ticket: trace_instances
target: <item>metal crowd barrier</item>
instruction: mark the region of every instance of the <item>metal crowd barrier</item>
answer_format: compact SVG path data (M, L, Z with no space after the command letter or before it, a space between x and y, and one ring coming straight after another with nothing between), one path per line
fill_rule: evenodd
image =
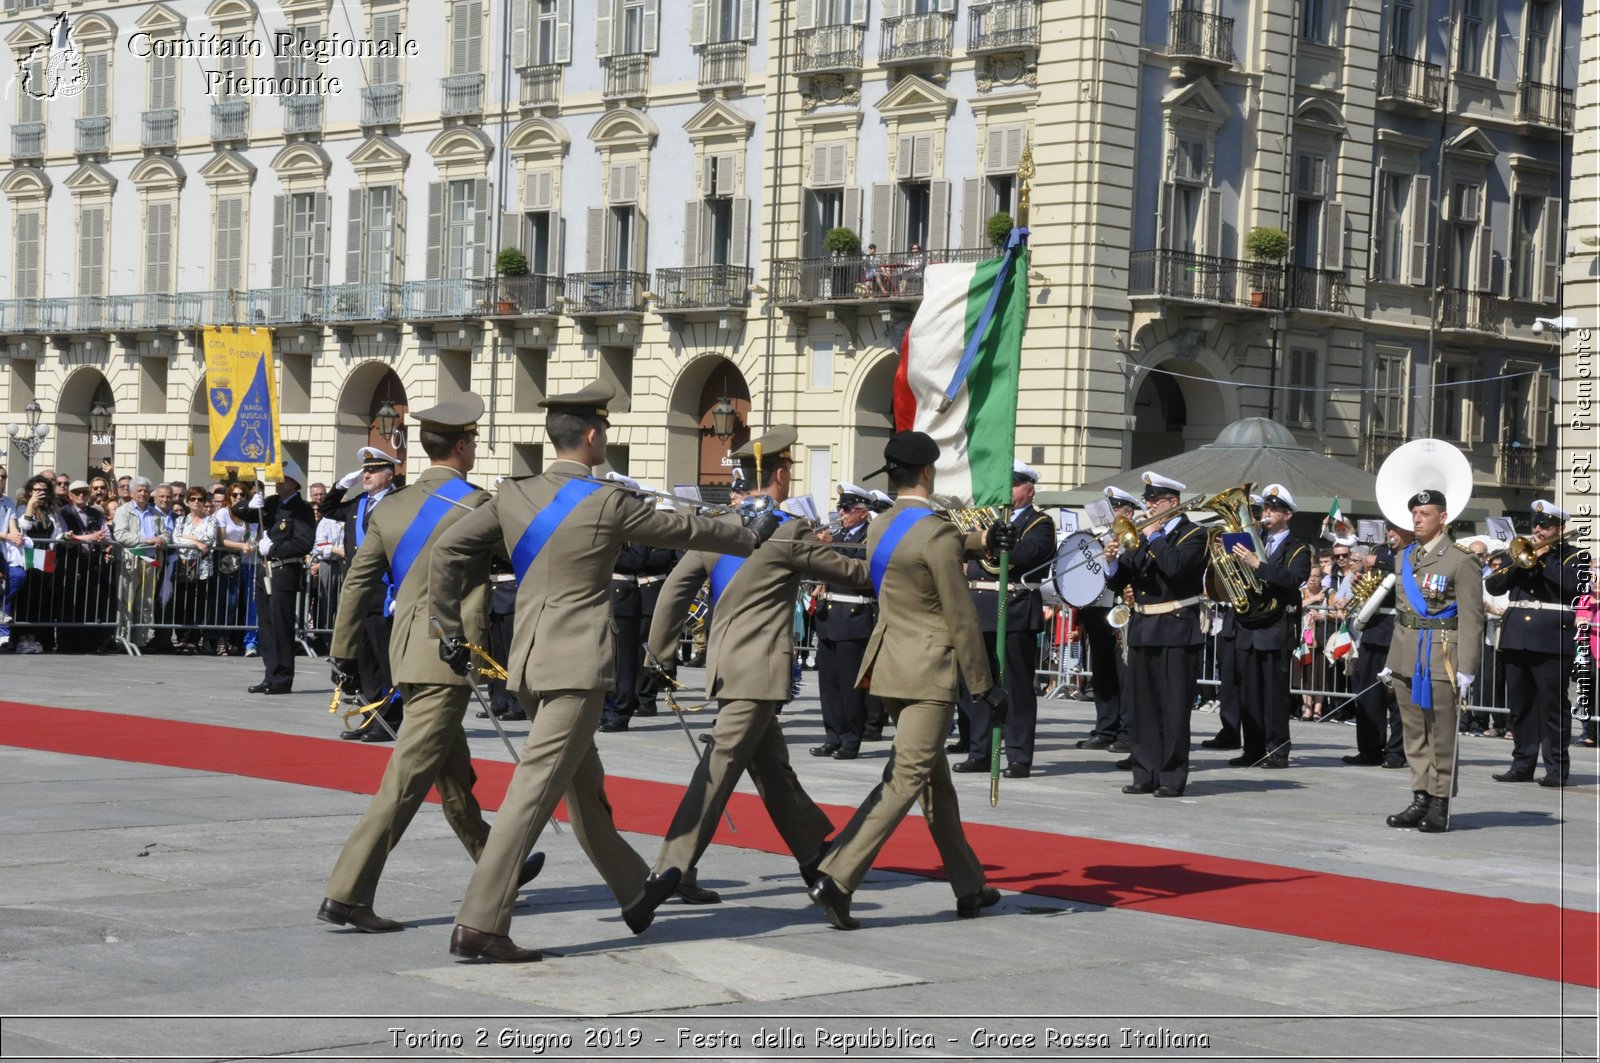
M33 567L9 568L3 610L13 618L8 626L14 650L33 640L58 652L87 652L116 643L125 645L119 599L124 549L115 543L95 544L35 539L25 541L25 558L31 556Z

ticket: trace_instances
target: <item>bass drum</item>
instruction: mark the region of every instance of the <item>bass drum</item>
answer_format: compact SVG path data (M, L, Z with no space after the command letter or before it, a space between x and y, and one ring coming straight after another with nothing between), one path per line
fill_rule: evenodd
M1059 546L1054 562L1052 581L1061 599L1073 606L1080 608L1094 604L1104 591L1106 583L1106 562L1104 558L1104 545L1098 537L1087 531L1079 531L1068 536Z

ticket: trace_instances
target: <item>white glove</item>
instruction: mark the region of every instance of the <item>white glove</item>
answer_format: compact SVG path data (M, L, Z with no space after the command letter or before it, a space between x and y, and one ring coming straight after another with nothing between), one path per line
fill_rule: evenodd
M246 507L252 510L260 510L264 508L265 500L264 493L260 491L256 491L251 497Z
M1392 686L1393 673L1390 668L1386 667L1381 669L1377 676L1378 681L1382 683L1386 686Z
M1456 683L1459 697L1464 701L1467 697L1474 683L1474 675L1457 671L1456 676Z
M336 485L348 492L359 482L362 476L363 470L358 469L341 478Z
M264 535L259 539L257 548L258 554L262 557L270 557L271 548L273 544L270 537Z

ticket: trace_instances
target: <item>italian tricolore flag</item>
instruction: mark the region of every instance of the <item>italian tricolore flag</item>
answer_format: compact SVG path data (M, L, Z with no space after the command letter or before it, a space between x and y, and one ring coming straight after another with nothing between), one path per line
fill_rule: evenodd
M38 548L31 545L23 547L23 552L26 568L52 574L56 568L56 558L53 550L46 548Z
M1348 629L1347 624L1341 623L1337 632L1329 638L1325 648L1325 656L1329 662L1333 663L1349 655L1354 648L1354 640Z
M923 299L903 342L895 383L894 410L897 431L925 431L941 448L934 491L976 506L1010 505L1021 341L1028 307L1026 230L1015 230L1005 256L974 263L937 264L926 267Z

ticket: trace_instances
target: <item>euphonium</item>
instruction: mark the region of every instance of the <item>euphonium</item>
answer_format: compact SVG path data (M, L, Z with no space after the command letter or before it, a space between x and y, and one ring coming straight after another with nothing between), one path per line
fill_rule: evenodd
M1009 518L1009 511L1004 507L962 507L946 510L947 516L965 535L980 530L984 531L999 522ZM986 572L997 577L999 572L998 561L991 561L985 558L979 562Z
M1264 586L1251 568L1241 563L1223 543L1223 534L1248 532L1258 557L1264 557L1264 552L1250 515L1250 484L1246 483L1226 490L1205 500L1199 508L1213 511L1219 518L1219 525L1208 531L1207 550L1209 560L1207 594L1215 600L1230 604L1238 615L1246 615L1263 594Z

